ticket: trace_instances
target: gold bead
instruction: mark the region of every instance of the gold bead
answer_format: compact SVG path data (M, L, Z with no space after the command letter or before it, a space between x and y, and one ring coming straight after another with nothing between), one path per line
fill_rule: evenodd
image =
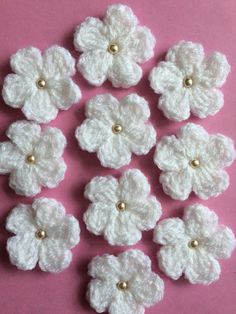
M43 79L38 79L36 82L36 86L40 89L42 89L46 88L46 81Z
M193 240L189 242L189 247L193 248L197 248L199 245L199 244L198 240Z
M193 86L193 79L190 77L186 77L183 82L183 86L187 88L189 88Z
M196 168L200 167L200 161L198 159L194 159L190 161L190 164L192 168Z
M109 53L113 54L113 55L117 54L119 50L119 46L115 43L113 43L109 45L107 49Z
M128 289L128 282L123 281L119 281L116 286L117 286L118 289L124 291Z
M122 125L118 124L116 124L112 126L112 130L114 134L118 134L122 132L123 128Z
M126 204L124 202L120 201L116 204L116 207L119 212L120 211L124 211L126 208Z
M26 158L26 162L29 164L35 164L36 160L36 157L33 155L28 155Z
M46 238L46 236L47 236L45 231L43 230L39 230L35 232L35 237L40 240L44 240L42 239Z

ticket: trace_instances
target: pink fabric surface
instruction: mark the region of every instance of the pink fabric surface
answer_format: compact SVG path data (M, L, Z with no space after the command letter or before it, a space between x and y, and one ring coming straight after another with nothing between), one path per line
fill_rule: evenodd
M86 101L97 94L110 93L119 98L132 92L136 92L148 100L152 114L151 120L157 131L158 137L174 133L183 123L177 123L167 120L157 108L158 98L150 88L147 78L151 68L164 58L167 49L180 40L189 40L202 43L207 53L218 51L225 53L233 69L222 90L225 96L225 105L218 115L202 120L193 117L189 120L202 124L210 133L219 132L236 139L236 95L235 91L236 67L236 2L232 0L148 0L127 0L123 3L131 6L141 23L151 29L157 40L154 57L143 66L143 78L137 86L126 90L112 88L111 84L107 82L100 88L91 87L78 72L74 78L81 88L83 97L81 102L67 111L59 113L58 118L49 125L61 128L67 138L68 144L64 155L68 168L65 179L56 189L45 189L38 196L54 197L65 205L67 212L73 214L79 219L81 228L81 242L73 251L73 262L67 270L57 275L42 272L37 268L29 272L20 271L10 264L6 250L6 240L10 235L5 229L5 220L11 209L19 202L31 203L33 199L16 196L8 186L8 176L0 176L0 313L5 314L54 314L94 313L85 299L86 287L89 281L87 273L87 265L95 255L104 253L117 254L129 247L110 247L102 237L95 237L87 231L81 218L89 203L83 196L84 186L93 176L113 174L118 177L126 168L137 167L147 175L152 186L152 192L161 201L163 209L162 218L173 216L181 216L183 207L190 203L199 202L214 210L219 216L220 222L229 226L236 232L236 211L235 204L236 198L235 189L236 185L235 166L228 168L231 179L231 184L227 191L220 196L203 202L193 195L185 202L175 201L164 194L158 180L160 172L153 162L154 149L146 156L133 156L132 163L127 167L114 171L101 167L95 155L80 150L74 136L75 128L85 119L84 110ZM54 43L68 48L77 59L79 55L73 48L73 34L75 27L88 16L102 17L107 5L114 2L103 0L33 0L0 0L0 7L0 85L2 86L4 76L10 73L9 56L21 48L31 45L43 50ZM176 281L169 280L158 268L156 257L157 245L152 242L152 231L143 233L143 238L136 247L142 250L151 257L153 268L165 281L165 296L162 302L146 310L147 314L161 313L170 314L223 314L233 314L236 310L236 251L230 260L221 261L222 273L219 281L207 287L190 284L183 279ZM20 110L12 109L4 104L1 98L0 125L0 141L6 140L5 131L11 123L24 117Z

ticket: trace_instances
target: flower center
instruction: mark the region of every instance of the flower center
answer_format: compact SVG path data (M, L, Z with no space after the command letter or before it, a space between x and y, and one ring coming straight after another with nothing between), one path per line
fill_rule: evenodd
M26 162L29 164L35 164L36 160L36 157L33 155L31 154L26 157Z
M200 161L198 159L194 159L190 161L190 166L193 168L199 168L200 166Z
M36 81L36 85L38 88L39 89L45 89L46 87L46 81L43 79L41 78Z
M119 281L116 285L119 290L124 291L128 289L128 282L123 281Z
M123 129L122 125L118 124L114 124L112 127L112 131L114 134L118 134L121 133Z
M107 49L109 53L111 53L113 55L117 54L119 52L119 48L118 44L114 43L111 43L108 47Z
M35 232L35 237L40 240L41 240L45 239L47 235L46 233L47 232L43 230L39 230Z
M199 245L199 241L197 240L191 240L188 245L189 245L190 248L194 248L194 249L198 247Z
M188 77L184 78L183 82L183 86L187 88L188 88L192 87L194 82L193 81L192 77Z
M118 203L117 201L116 207L118 211L125 211L126 209L126 204L124 202L120 201Z

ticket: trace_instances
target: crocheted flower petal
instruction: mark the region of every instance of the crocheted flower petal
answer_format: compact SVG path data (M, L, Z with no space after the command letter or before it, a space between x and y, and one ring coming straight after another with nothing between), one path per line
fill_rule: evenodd
M208 285L215 281L219 279L220 273L221 271L220 266L217 260L208 254L202 252L201 253L199 249L197 252L192 252L191 257L188 261L185 271L185 278L189 280L191 284L201 284Z
M78 141L80 146L83 150L87 150L89 152L96 152L98 149L104 142L108 136L109 132L109 131L106 125L102 121L95 119L86 119L81 125L81 126L76 129L75 135Z
M47 123L55 119L58 113L58 109L56 107L53 103L47 91L43 90L39 90L26 100L24 106L22 107L22 111L26 117L30 120L36 121L38 123Z
M91 277L109 281L110 280L117 281L119 280L119 276L122 271L120 264L118 260L115 256L106 254L102 255L104 256L98 256L94 257L88 266L88 273Z
M188 119L190 115L190 114L189 94L182 90L176 90L172 91L162 95L159 99L158 106L159 109L163 111L164 115L169 119L175 121L182 121Z
M122 122L124 121L128 126L131 122L132 125L136 125L140 123L141 122L146 122L150 116L150 110L148 104L148 103L145 98L141 97L137 94L135 93L131 93L123 98L120 102L119 106L120 110L120 118Z
M75 47L78 51L82 52L90 50L104 50L104 52L107 48L109 43L106 37L102 34L104 27L102 21L97 18L91 17L87 17L85 21L78 26L75 31L74 38L74 45Z
M235 237L231 229L227 227L220 225L214 234L209 238L208 238L204 244L206 246L207 252L211 253L213 257L217 258L218 259L225 259L230 258L232 253L236 246L236 242Z
M11 232L17 234L22 234L31 233L35 231L36 231L36 226L35 228L33 213L32 213L30 205L20 204L18 204L11 212L7 218L6 225L6 229Z
M84 77L89 83L95 86L101 86L107 78L107 75L108 71L112 64L112 55L105 51L106 52L99 50L93 50L91 51L85 52L81 55L77 64L78 70Z
M173 136L165 136L161 138L157 145L154 157L154 161L158 167L162 170L167 171L179 171L186 168L188 165L189 161L185 156L185 152L182 144L176 137L172 135Z
M188 123L178 130L177 134L178 138L182 140L182 143L184 143L185 149L191 150L191 153L194 154L196 150L198 154L200 149L200 152L206 143L207 145L209 140L209 135L205 129L201 126L197 124L192 123Z
M114 57L112 66L108 69L108 79L113 83L111 84L115 87L128 88L137 84L140 80L142 76L142 70L140 66L131 59L126 57L126 56L121 55Z
M156 42L155 38L151 32L150 29L144 26L137 26L135 29L126 40L126 41L122 50L124 54L126 54L130 56L135 62L142 63L148 60L152 57L154 53L153 50Z
M14 144L22 151L22 153L26 154L32 151L40 136L41 129L40 126L34 123L26 121L19 121L12 123L9 127L6 133L7 137L11 139Z
M124 278L130 279L135 277L139 273L148 274L151 270L151 259L140 250L136 249L131 249L119 254L118 259L120 263L122 274L123 277L120 279L126 279Z
M96 203L90 204L90 205L87 210L84 214L83 219L86 225L87 229L91 232L96 235L101 235L104 231L105 227L106 227L109 220L109 216L111 215L111 206L105 203L98 202Z
M163 187L164 192L172 198L178 200L186 200L189 196L192 190L192 176L189 170L183 170L178 172L172 171L165 172L161 173L159 180Z
M81 98L81 92L78 85L75 84L71 78L65 78L63 79L56 80L52 79L48 81L48 91L51 98L52 104L53 102L56 106L56 107L60 109L65 110L69 109L72 105L73 104L78 102Z
M54 239L53 240L49 239L46 238L40 248L39 253L39 266L41 270L50 272L57 273L62 271L68 267L72 259L72 254L70 250L66 250L62 247L61 246L61 241L58 241Z
M193 74L195 69L199 67L199 66L202 62L204 57L204 53L202 45L191 42L183 41L181 41L168 50L167 57L166 55L166 60L173 63L186 75L191 75Z
M170 92L176 90L182 89L183 81L183 75L181 71L176 67L176 65L170 62L160 62L157 67L154 67L150 73L149 78L151 88L157 93L161 93L159 94Z
M34 171L32 171L31 165L23 165L22 167L18 168L11 172L9 179L9 185L17 194L26 196L31 197L37 194L41 191L41 187L37 179Z
M39 242L32 234L26 233L27 234L23 234L12 237L7 240L7 251L8 251L11 263L17 267L18 269L25 270L30 270L34 268L36 266L38 259Z
M140 198L142 199L146 197L150 194L150 186L147 179L143 173L140 170L136 169L129 169L123 173L119 180L120 196L121 197L123 201L130 202L139 200Z
M153 241L159 244L166 245L171 245L179 243L184 242L186 237L185 232L185 227L183 221L179 218L167 218L169 219L165 219L158 223L154 230Z
M14 169L18 168L22 161L22 157L17 147L10 142L3 142L1 143L0 144L0 174L5 174L9 173Z
M95 279L91 281L90 282L88 286L87 295L90 305L97 313L101 313L106 311L111 303L115 296L117 291L116 284L115 285L113 281L105 280Z
M75 61L74 59L69 52L69 51L62 47L55 45L54 45L45 50L45 52L43 56L43 76L47 79L53 78L54 79L58 79L74 75L75 73Z
M201 65L199 72L199 78L201 82L202 85L208 88L219 87L221 87L225 82L228 75L230 71L230 66L225 55L218 52L214 52L213 54L205 58Z
M115 135L110 138L107 139L99 148L97 155L102 165L102 166L117 169L121 167L130 163L131 159L131 153L129 149L121 136L120 136Z
M173 279L176 280L180 278L187 264L188 258L187 260L188 255L185 249L181 246L167 246L169 245L162 247L161 248L158 253L158 260L160 269L168 276Z
M10 106L14 108L21 108L26 99L33 91L32 84L32 80L26 77L16 74L10 74L5 77L2 93L3 98L6 103Z
M200 170L197 175L194 176L193 181L193 190L196 195L200 198L203 199L207 199L212 196L217 196L223 192L228 188L229 184L229 177L227 173L223 170L219 169L209 170L205 169L199 170Z
M198 238L207 237L212 235L216 230L218 223L218 218L216 214L208 208L202 205L198 204L194 204L189 206L185 208L183 219L185 223L186 231L193 239L197 237Z
M207 153L207 159L209 163L209 164L213 165L217 168L223 168L231 165L234 160L236 156L235 148L234 147L234 143L232 139L221 134L216 134L218 135L211 135L208 143L206 147Z
M223 95L221 91L214 89L211 90L203 88L199 86L196 86L192 91L192 97L190 98L191 104L191 110L194 115L200 118L204 118L208 116L209 115L213 115L217 113L222 107L224 102Z
M11 57L10 62L12 70L16 73L30 78L34 80L37 79L42 68L42 58L40 50L36 48L32 47L27 47L29 48L24 48L19 50L13 55Z
M128 205L128 209L130 213L130 218L135 225L136 225L138 229L143 230L148 230L154 228L158 219L160 218L161 214L161 206L160 204L154 196L150 196L149 198L141 200L133 200L133 202L129 204Z
M138 301L137 303L136 301L131 293L122 293L122 290L120 294L119 292L119 296L114 299L111 304L109 308L109 313L116 314L133 314L131 313L140 314L144 314L145 310L143 306L139 305Z

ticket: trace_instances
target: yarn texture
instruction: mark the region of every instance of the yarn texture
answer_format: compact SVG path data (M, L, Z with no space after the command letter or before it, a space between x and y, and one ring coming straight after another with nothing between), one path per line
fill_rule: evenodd
M99 86L103 84L106 79L110 80L113 86L125 88L136 85L140 80L142 76L142 70L138 63L143 63L153 57L153 51L155 44L155 39L150 30L146 27L139 25L137 19L130 7L120 4L116 4L108 6L103 22L99 18L89 17L80 25L76 29L74 36L74 45L77 50L82 53L79 59L77 66L78 70L91 85Z
M145 307L149 307L162 300L164 292L164 283L158 275L151 271L151 259L139 250L128 250L115 257L116 256L106 254L102 256L96 256L89 265L89 275L93 278L89 284L87 292L87 297L92 308L94 308L97 313L101 313L106 311L110 314L144 314L145 310ZM123 287L119 284L125 283L125 289L120 289Z
M159 266L165 274L175 280L179 279L183 273L188 281L193 284L201 284L208 285L219 279L221 269L217 259L228 259L235 247L236 241L232 230L225 226L218 224L218 218L216 214L208 208L199 204L196 204L186 207L184 211L183 219L177 218L171 218L161 221L154 230L154 241L163 246L158 253Z
M39 193L42 187L54 188L63 180L66 169L66 165L62 157L63 152L66 145L66 139L60 129L48 127L42 132L40 126L34 122L24 121L18 121L11 124L6 133L6 134L10 141L0 143L0 174L10 174L9 181L9 185L17 194L27 196L33 196Z
M166 57L166 61L160 62L151 72L149 78L151 86L156 93L161 94L158 105L168 119L176 121L182 121L188 119L191 113L200 118L204 118L210 115L214 115L222 108L224 101L223 93L217 89L224 84L230 71L230 66L224 54L217 52L212 53L210 56L205 57L202 45L186 41L181 41L169 49Z
M142 237L141 231L153 229L161 215L161 205L155 197L150 195L150 186L147 179L142 172L137 169L132 169L124 172L120 179L118 180L111 176L99 177L93 178L87 185L85 191L85 197L89 199L92 203L84 214L84 221L88 230L94 234L99 235L103 234L105 239L112 245L132 245L137 243Z
M65 48L58 46L52 46L46 49L42 57L40 50L33 47L29 47L19 50L11 57L10 61L11 67L15 74L10 74L5 77L2 93L5 103L14 108L21 108L23 113L29 120L33 120L39 123L47 123L56 118L59 109L66 110L70 108L72 104L77 103L81 98L81 92L78 86L72 81L71 76L75 74L75 61L69 52Z
M193 123L189 123L179 129L177 136L164 136L157 145L154 158L154 162L162 171L159 180L163 187L164 192L174 199L181 200L186 200L192 191L201 199L207 199L212 196L216 197L227 189L229 185L229 175L222 169L231 165L236 157L233 140L221 134L217 134L209 135L204 128L199 125Z
M138 155L146 155L156 143L156 134L155 130L151 124L147 122L150 116L150 112L148 104L146 100L136 94L130 94L123 98L120 102L110 94L105 94L96 96L89 101L86 106L86 115L87 119L83 122L81 126L76 129L75 135L82 149L91 152L97 152L97 156L100 161L102 166L116 169L129 164L131 160L131 153Z
M20 204L13 209L7 219L6 226L7 230L16 235L8 239L7 244L7 249L11 263L21 270L32 270L38 264L41 270L54 273L60 272L67 268L71 262L72 256L70 249L79 243L80 237L80 231L79 222L71 215L65 215L65 209L62 204L54 199L46 198L41 198L35 199L32 205Z

